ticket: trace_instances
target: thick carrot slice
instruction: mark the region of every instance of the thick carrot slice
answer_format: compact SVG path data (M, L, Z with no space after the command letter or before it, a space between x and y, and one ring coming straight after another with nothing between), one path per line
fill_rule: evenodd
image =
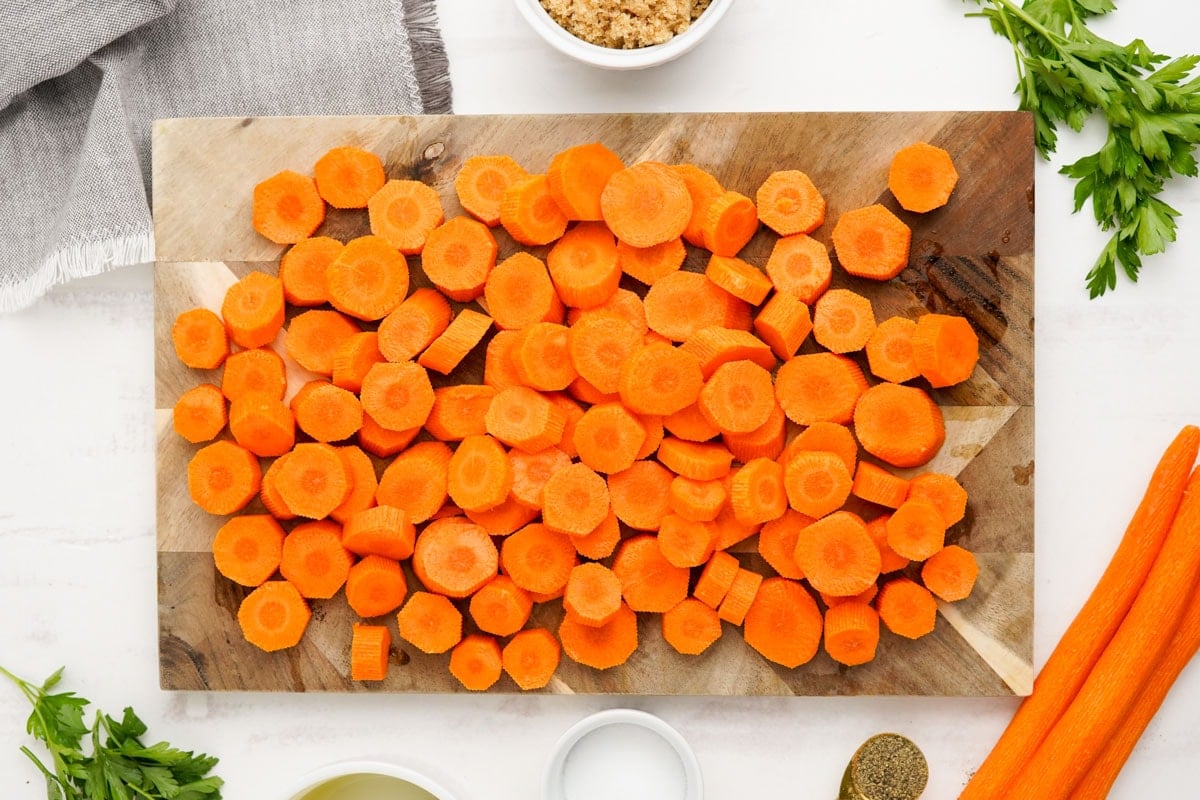
M793 509L813 518L820 518L835 511L845 503L851 492L852 486L851 475L840 458L833 453L822 451L800 451L789 460L783 472L783 478L788 503Z
M422 267L426 275L444 295L459 302L468 302L482 295L488 275L495 265L498 247L489 227L467 216L457 216L429 232L421 256Z
M576 425L573 439L580 461L597 472L608 474L624 471L634 464L647 434L638 419L620 403L606 403L593 406L586 411Z
M495 388L485 385L457 384L436 389L434 403L425 425L430 434L442 441L458 441L469 435L481 435L487 432L484 416L496 394Z
M540 509L543 502L543 492L545 484L552 474L571 463L571 458L558 447L549 446L534 453L529 453L515 448L508 453L513 473L512 497L517 501L533 508Z
M937 610L936 601L927 589L906 578L897 578L884 583L876 599L876 606L880 618L891 632L913 640L932 632L936 624Z
M903 209L920 213L928 212L945 205L957 183L958 175L948 151L924 142L917 142L898 151L893 158L889 168L888 187Z
M938 510L948 529L964 518L968 497L966 492L956 479L949 475L937 473L925 473L912 479L909 483L908 498L923 498L931 502Z
M253 193L252 223L255 230L269 240L278 244L296 243L311 236L324 220L326 209L325 201L321 198L313 179L289 170L284 170L257 184Z
M921 373L916 364L913 343L913 336L917 328L916 322L902 317L892 317L878 324L868 340L865 348L871 373L882 380L895 383L902 383L916 378Z
M280 564L285 533L272 515L243 515L232 518L218 530L213 540L212 548L216 569L225 577L241 585L250 587L259 586L274 575Z
M261 469L257 459L249 450L227 441L218 441L201 449L193 456L188 465L188 489L193 502L208 513L220 515L231 514L241 509L258 494L261 483Z
M603 392L583 378L577 376L566 389L567 393L582 404L595 405L620 402L620 394Z
M864 391L858 401L853 414L855 434L865 450L891 465L901 467L912 467L924 465L939 451L945 439L945 429L941 410L923 390L913 387L887 383L880 383Z
M342 345L362 331L355 323L337 311L323 310L310 310L297 315L289 324L286 345L289 356L307 370L325 376L332 376L335 355Z
M618 519L614 513L610 511L603 521L589 533L582 535L570 535L571 541L579 555L585 558L600 560L606 558L614 552L621 539L621 533Z
M715 370L700 392L697 404L703 416L723 433L747 433L756 430L766 423L776 406L774 385L770 373L761 366L750 361L734 361L722 365Z
M455 179L454 186L460 203L466 211L490 227L500 224L500 208L504 193L512 183L528 176L527 171L508 155L479 155L466 158Z
M477 627L484 632L500 636L509 636L516 633L524 627L532 610L533 602L528 593L516 584L509 576L501 574L496 576L472 595L469 605L469 612Z
M433 654L444 653L456 645L462 638L462 615L447 597L429 592L417 591L412 593L397 615L399 635L419 650Z
M753 322L755 332L770 348L775 355L786 361L795 355L800 346L812 331L812 322L808 306L788 292L776 292L764 306Z
M885 574L898 571L908 567L910 560L896 553L890 546L887 539L887 522L890 518L891 514L885 514L867 523L867 530L880 553L881 561L881 574Z
M939 551L944 546L945 523L937 508L928 500L918 497L907 500L896 509L887 521L887 540L890 547L899 555L912 560L923 561Z
M545 687L551 680L560 660L561 648L557 638L549 630L542 628L521 630L512 637L502 650L502 665L504 670L522 690L528 691Z
M350 316L367 321L379 320L389 314L404 300L409 288L409 268L403 255L381 237L372 235L351 239L327 267L325 275L329 299L334 308ZM422 261L428 272L428 256Z
M279 573L306 598L328 599L334 596L346 582L354 557L342 546L339 527L333 523L323 521L299 525L288 534L283 543Z
M765 300L773 286L768 276L759 268L739 258L713 255L708 262L705 274L712 282L733 296L753 305L759 305Z
M670 481L670 504L672 512L687 520L698 522L708 522L714 520L726 502L728 496L721 480L699 481L679 476Z
M822 601L829 608L846 603L856 603L869 604L873 602L878 593L878 586L873 583L864 591L856 595L841 596L819 593Z
M620 544L611 568L620 580L624 599L629 608L635 611L664 612L675 606L688 595L689 569L672 565L663 555L655 536L639 535L625 540Z
M492 325L491 317L466 308L459 313L442 333L429 346L418 358L418 363L422 366L445 375L453 371L483 338Z
M398 561L378 555L368 555L351 567L345 585L347 603L358 616L365 618L377 617L397 610L403 604L407 591L407 583Z
M759 218L768 227L781 236L811 233L825 221L826 201L807 174L798 170L775 171L761 184L757 191L755 200Z
M795 558L796 543L803 530L815 522L813 518L789 508L783 516L764 524L760 530L757 547L759 554L781 577L797 580L804 579L804 573Z
M970 595L979 572L978 564L973 554L957 545L948 545L927 559L921 570L922 582L932 593L944 601L951 602L965 599Z
M671 167L683 180L692 200L692 212L682 237L699 248L704 246L702 227L705 221L709 204L715 199L724 193L724 187L709 173L695 164L676 164Z
M324 444L312 443L302 443L295 446L275 481L280 496L292 513L312 519L321 519L327 516L345 501L350 491L349 472L334 448Z
M920 374L928 380L931 386L937 388L954 385L970 378L978 361L978 337L966 318L937 314L926 314L918 319L912 338L913 361Z
M849 596L858 594L874 584L880 573L880 555L862 520L850 512L838 511L805 527L798 536L794 555L796 563L815 590L835 596Z
M736 557L721 550L715 550L701 571L693 592L694 597L715 611L720 605L740 569L740 565Z
M360 392L362 380L372 365L386 360L378 348L378 334L374 331L357 333L343 341L334 352L331 378L334 385L355 393Z
M538 515L538 509L531 508L519 502L511 495L499 505L487 510L474 510L464 512L467 518L484 528L493 536L505 536L518 530L533 521Z
M499 563L499 554L491 538L482 527L461 518L446 518L429 523L417 538L412 558L413 571L427 589L454 598L467 597L476 592L496 576Z
M612 510L620 521L633 529L647 531L658 530L663 518L669 511L669 487L675 475L667 468L655 461L642 460L634 463L629 469L609 476L608 483Z
M227 412L225 399L218 387L206 383L192 388L182 394L173 409L173 427L178 434L191 443L198 443L211 440L221 433L227 422Z
M854 495L867 501L893 509L899 508L908 496L909 482L869 462L859 462L851 490Z
M467 689L473 691L486 691L498 681L502 672L502 659L500 646L494 637L477 634L472 634L463 638L452 650L449 661L449 671Z
M663 637L677 652L687 655L699 655L709 648L720 637L722 630L720 618L715 610L693 598L686 598L663 615L662 620Z
M597 669L608 669L624 664L636 650L638 645L637 614L627 606L623 605L610 621L601 626L586 625L571 615L565 615L557 632L564 651L569 658L583 665Z
M801 425L810 425L823 421L844 424L850 422L867 386L866 378L857 364L845 357L830 353L816 353L795 357L783 364L776 374L775 387L777 400L789 419Z
M576 549L568 536L538 522L527 525L504 539L501 549L501 561L505 572L517 586L536 594L547 594L557 592L565 587L576 560Z
M465 510L483 511L498 506L507 499L512 483L512 470L507 454L497 440L487 435L465 437L450 459L447 476L447 492L456 505Z
M849 428L844 425L831 422L816 422L803 430L789 443L780 457L780 461L786 466L796 454L805 451L821 451L835 454L844 462L848 474L854 474L858 455L858 444Z
M484 295L489 313L501 330L520 329L537 322L562 322L563 306L544 263L531 254L522 251L514 254L495 266L488 275L484 287Z
M824 622L824 641L826 651L834 661L849 666L861 665L874 659L879 639L879 615L871 606L863 602L852 601L836 604L827 610Z
M172 327L172 343L177 356L188 367L199 369L214 369L220 366L229 355L228 333L220 317L207 308L195 308L181 313L176 319Z
M763 581L763 577L757 572L739 568L725 596L716 611L721 619L735 625L742 625L748 612Z
M387 458L403 451L412 441L421 430L420 426L401 431L393 431L383 427L368 414L364 412L362 428L358 432L359 445L366 451L380 458Z
M545 484L543 494L543 520L548 527L567 534L584 535L596 528L607 516L610 509L609 490L604 478L582 463L575 463L553 474Z
M743 633L746 643L766 659L791 669L808 662L815 656L821 640L822 628L822 616L812 596L798 582L774 576L763 581L745 617Z
M262 476L260 491L260 499L267 510L275 519L283 521L295 519L296 515L290 511L281 497L275 484L275 479L290 454L286 453L284 455L274 460Z
M547 322L539 322L522 329L517 335L512 353L513 363L516 374L523 384L542 391L557 391L567 388L577 375L569 353L568 340L568 329L563 325Z
M555 155L550 162L546 175L549 192L569 220L602 220L600 197L610 177L625 167L621 159L599 141L568 148Z
M663 422L664 417L653 415L639 415L638 419L646 433L646 437L638 454L638 460L646 459L655 454L665 434Z
M709 202L701 228L705 248L717 256L733 257L747 244L757 231L759 222L757 209L751 199L735 191L726 191Z
M566 305L578 308L593 308L607 301L617 289L621 273L616 242L606 226L598 222L583 222L573 227L555 243L547 256L547 266L557 294Z
M777 459L783 450L786 436L786 416L781 408L773 402L770 416L764 424L752 432L733 434L723 434L722 441L737 460L746 463L755 458Z
M295 442L296 423L291 410L280 401L267 394L247 393L230 404L229 419L230 430L237 443L256 455L268 457L279 456L291 450Z
M390 647L390 632L386 626L355 623L353 627L350 662L351 666L351 679L362 681L383 681L387 676Z
M445 331L450 322L451 309L444 297L434 289L422 288L417 290L381 322L378 331L378 344L380 351L388 361L402 362L414 359Z
M617 238L635 247L650 247L681 237L692 215L692 201L684 180L671 168L656 162L642 162L612 174L601 194L601 210L604 221Z
M569 329L567 336L568 350L572 364L580 376L602 393L612 394L618 391L622 367L632 354L642 347L642 332L626 320L611 314L598 314L581 320Z
M488 407L484 417L486 432L505 444L530 453L535 453L557 444L561 441L566 420L565 412L540 394L524 386L511 386L496 393Z
M687 568L705 564L714 551L715 530L709 522L693 521L673 513L664 516L657 539L664 558L674 566Z
M729 503L737 519L744 524L751 525L763 523L780 518L788 508L789 494L785 488L783 467L771 459L759 458L747 463L733 475L729 495Z
M546 175L531 175L512 182L505 191L501 201L500 212L501 223L510 236L520 244L532 246L549 244L562 236L567 227L568 220L550 193Z
M783 294L787 294L808 305L812 305L829 287L832 276L832 265L825 244L804 234L781 237L776 242L766 264L766 271L776 289Z
M621 369L619 385L620 398L627 408L639 414L661 416L672 414L696 402L703 387L703 379L698 360L694 355L666 344L657 343L644 346L632 353Z
M664 428L673 435L686 441L703 442L712 439L721 434L720 428L714 424L702 413L698 402L674 413L661 418Z
M664 465L678 475L700 481L720 479L729 473L732 462L732 455L723 445L716 443L697 443L689 442L672 437L665 437L658 450L658 460Z
M600 627L613 619L622 607L622 588L620 580L614 572L602 564L592 562L575 566L570 572L563 598L565 612L582 624Z
M624 241L618 241L617 248L618 263L622 272L640 283L651 286L664 277L679 270L683 264L687 253L682 238L677 238L649 247L635 247Z
M604 303L589 309L572 308L568 310L566 320L568 325L573 328L584 321L596 316L616 316L636 328L640 335L645 335L648 330L646 321L644 305L640 296L630 290L618 288Z
M566 394L558 393L548 393L543 396L564 413L565 417L562 439L557 446L571 458L578 456L573 443L574 429L578 422L582 417L584 410L579 403Z
M381 237L400 252L406 255L420 254L430 233L444 221L444 212L437 192L422 182L414 180L389 180L368 201L369 222L372 234Z
M767 343L747 331L716 326L696 330L679 348L691 353L698 358L704 378L708 380L718 368L727 363L738 361L750 361L766 370L773 370L776 365L776 359Z
M870 299L846 289L831 289L823 294L816 302L813 324L813 336L819 344L834 353L847 353L863 349L874 332L876 323Z
M282 285L278 277L254 270L229 288L222 303L221 313L229 338L240 347L247 348L263 347L271 342L283 327L285 306Z
M744 522L738 519L731 505L727 503L712 522L715 532L714 547L719 550L725 550L749 538L757 533L761 527L759 523L752 523ZM731 493L733 472L724 479L727 494Z
M911 229L884 206L877 204L842 213L832 233L833 246L840 264L850 275L877 280L890 280L898 275L908 264Z
M344 440L354 435L362 427L363 411L360 401L354 393L330 384L320 384L304 394L303 401L297 403L295 408L296 422L300 429L318 442L331 442Z
M394 363L385 362L373 365L363 380L361 399L363 410L382 426L392 430L401 431L423 425L431 412L434 401L433 389L425 368L412 362Z
M702 274L688 271L677 271L660 278L645 295L644 305L648 325L651 330L677 342L686 341L701 329L711 327L741 327L735 323L740 316L748 316L747 304L726 292Z
M412 555L415 543L416 533L414 525L403 509L386 505L377 505L356 512L347 518L342 531L342 544L348 550L360 556L376 555L396 561L407 559Z
M336 208L366 208L371 197L384 186L386 179L382 162L378 156L361 148L345 146L331 149L317 161L314 167L315 184L320 196L330 205Z
M308 604L293 585L286 581L267 581L255 589L241 602L238 612L238 623L245 639L268 653L296 646L302 638L311 616Z
M279 274L286 302L294 306L318 306L329 301L326 279L327 266L340 254L344 246L342 242L329 237L315 237L297 242L282 257L279 264Z

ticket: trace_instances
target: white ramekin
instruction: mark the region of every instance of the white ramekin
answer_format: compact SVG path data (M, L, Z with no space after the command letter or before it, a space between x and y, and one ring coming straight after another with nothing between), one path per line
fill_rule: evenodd
M329 764L306 774L281 795L282 800L303 800L309 794L327 782L340 778L357 775L385 776L406 782L427 792L440 800L457 800L456 796L436 781L408 767L377 760L353 760Z

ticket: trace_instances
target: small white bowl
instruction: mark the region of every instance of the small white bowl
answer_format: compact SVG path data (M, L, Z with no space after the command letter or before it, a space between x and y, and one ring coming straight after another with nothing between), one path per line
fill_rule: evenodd
M700 767L694 752L680 733L657 716L633 709L613 709L596 713L585 718L566 731L556 744L544 774L542 796L543 800L580 800L567 795L568 760L584 738L600 729L616 725L634 726L651 732L661 738L677 758L682 775L682 794L673 797L661 792L654 793L655 800L703 800L703 782ZM588 772L634 770L638 765L631 764L628 755L615 750L606 756L602 751L588 753L581 748L580 754L595 762L576 767ZM649 748L639 756L654 758L657 754L649 754ZM589 796L598 797L597 787L593 785ZM670 772L674 762L666 762L662 765ZM630 796L626 800L641 800Z
M282 795L283 800L322 800L321 790L333 791L333 784L351 783L358 777L364 781L371 779L389 779L395 783L395 791L377 795L371 794L366 796L376 796L390 800L393 796L405 800L409 798L424 800L430 795L437 800L456 800L455 795L434 780L409 768L381 761L367 760L352 760L327 765L309 773L300 779ZM408 789L408 794L400 794L403 789Z
M733 0L713 0L704 12L684 31L662 44L634 49L608 48L592 44L576 37L554 21L538 0L515 0L518 9L533 28L545 41L561 52L584 63L611 70L637 70L662 64L677 58L695 47L716 25L733 4Z

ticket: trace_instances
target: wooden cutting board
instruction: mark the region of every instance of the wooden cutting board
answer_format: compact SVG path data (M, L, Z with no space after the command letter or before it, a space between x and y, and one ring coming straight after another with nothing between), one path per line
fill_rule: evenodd
M947 536L976 553L982 572L971 599L941 608L935 633L914 642L884 632L875 661L855 669L837 665L822 652L808 664L792 671L762 660L727 623L721 639L701 657L680 656L664 643L658 615L639 615L640 648L626 665L602 673L564 659L547 692L746 695L832 695L855 694L990 695L1026 694L1032 690L1033 536L1033 153L1031 117L1021 113L912 113L500 116L176 119L156 122L153 137L153 192L157 252L156 283L157 532L161 683L164 689L441 692L461 690L447 670L447 657L421 654L397 639L392 615L393 662L387 682L367 685L350 681L348 659L352 614L342 598L314 602L312 626L299 648L266 655L243 640L236 623L237 606L248 591L216 574L208 547L223 519L204 514L190 502L186 487L186 463L196 449L171 430L171 408L183 390L221 376L187 369L176 360L168 333L177 313L200 304L217 310L227 285L254 269L275 273L282 248L255 234L250 225L252 185L283 168L305 172L330 147L352 143L380 154L391 178L418 178L438 188L449 216L461 213L451 182L465 157L483 153L510 153L531 171L543 170L556 150L600 139L629 163L643 159L694 163L712 172L725 186L750 195L773 169L806 170L828 199L828 222L814 234L825 243L840 212L879 201L896 212L914 229L910 263L898 278L884 285L853 279L836 269L834 283L871 296L878 319L943 311L967 316L980 335L981 361L972 380L933 394L947 417L947 443L928 469L955 473L971 495L967 515ZM925 216L901 211L886 188L887 167L894 150L921 139L949 150L962 176L949 206ZM346 239L368 232L364 212L331 212L319 234ZM763 230L741 254L752 263L763 265L776 236ZM771 575L751 539L735 548L742 564ZM481 379L482 346L451 377L473 383ZM556 627L563 610L555 601L536 608L532 624ZM703 271L704 254L691 250L685 268ZM311 377L292 364L291 391ZM502 259L515 244L497 228ZM505 676L492 691L517 691ZM418 259L414 260L414 285L422 285Z

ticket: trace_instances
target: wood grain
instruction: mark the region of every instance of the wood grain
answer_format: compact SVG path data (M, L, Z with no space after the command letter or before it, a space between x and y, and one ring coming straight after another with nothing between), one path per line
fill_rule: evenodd
M508 152L531 170L543 170L553 153L570 144L601 139L628 162L644 159L697 163L730 187L749 195L773 169L798 167L809 173L828 198L828 223L813 235L827 244L833 221L845 210L878 201L895 211L914 229L910 263L896 280L880 285L835 272L835 283L870 295L878 317L946 311L967 316L981 337L981 364L969 383L933 393L947 419L947 443L931 467L957 474L971 496L967 516L947 536L976 552L982 565L978 588L969 600L944 607L934 634L913 642L884 633L877 660L860 668L842 668L823 654L794 671L768 664L747 647L733 627L702 657L680 657L664 643L657 616L641 615L638 653L621 668L598 673L565 659L546 693L809 695L871 694L978 695L1026 694L1032 685L1033 485L1033 156L1031 118L1021 113L759 114L185 119L156 122L153 147L156 245L156 399L158 434L158 550L161 683L166 689L459 692L442 656L427 656L396 642L388 681L375 685L354 684L347 676L351 613L342 599L314 602L311 629L299 648L268 656L242 641L235 610L247 591L216 575L208 547L223 519L199 512L186 495L186 462L196 450L171 430L170 409L183 390L221 375L185 369L174 357L168 331L177 313L197 305L218 309L225 286L253 269L275 271L282 248L258 236L249 226L251 186L282 168L305 170L332 145L355 144L380 154L390 177L419 178L438 188L449 216L462 212L452 190L453 176L469 154ZM948 149L962 176L950 205L925 216L900 211L886 189L887 164L896 148L921 139ZM364 213L331 211L320 233L346 239L368 232ZM763 230L742 253L751 263L764 264L776 237ZM481 347L444 382L480 380ZM563 611L556 601L537 607L532 623L555 627ZM750 540L734 549L744 565L769 573ZM705 254L691 249L684 268L703 271ZM518 249L502 230L496 230L501 257ZM291 391L311 376L291 364ZM417 259L410 259L414 286L427 285ZM493 691L517 691L505 676Z

